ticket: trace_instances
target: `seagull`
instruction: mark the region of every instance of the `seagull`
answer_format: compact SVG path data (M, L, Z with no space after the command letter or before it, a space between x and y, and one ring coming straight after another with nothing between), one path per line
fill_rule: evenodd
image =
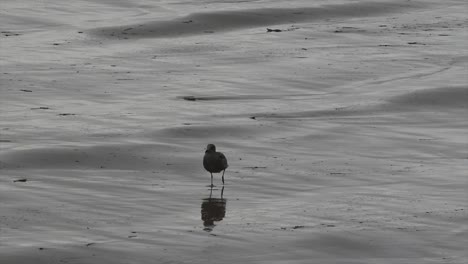
M208 144L205 153L203 160L203 165L206 170L211 173L211 187L213 187L213 177L212 173L218 173L223 172L222 178L223 186L224 184L224 175L225 171L228 166L227 160L224 154L220 152L216 152L216 148L214 144Z

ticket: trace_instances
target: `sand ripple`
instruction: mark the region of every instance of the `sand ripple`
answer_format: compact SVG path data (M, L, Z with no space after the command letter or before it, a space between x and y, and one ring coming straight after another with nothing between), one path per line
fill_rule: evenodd
M251 28L255 27L306 22L320 19L338 17L350 17L366 15L371 16L400 11L412 7L423 6L412 2L381 2L377 3L369 2L360 2L351 4L332 5L319 7L308 7L281 9L254 9L227 11L221 11L206 13L197 13L169 21L158 21L146 23L129 25L121 25L113 27L97 28L90 31L91 34L99 36L130 39L147 38L178 37L189 35L213 33L220 31L228 31L245 28Z

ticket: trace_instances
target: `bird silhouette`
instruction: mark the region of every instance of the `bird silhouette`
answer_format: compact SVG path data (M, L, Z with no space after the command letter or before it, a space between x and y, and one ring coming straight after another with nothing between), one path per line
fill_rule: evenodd
M205 153L203 160L203 165L205 169L209 172L210 172L211 178L211 186L215 186L213 184L213 173L218 173L223 172L222 177L222 181L224 186L224 175L225 171L228 166L227 160L224 154L220 152L216 152L216 148L214 144L208 144Z

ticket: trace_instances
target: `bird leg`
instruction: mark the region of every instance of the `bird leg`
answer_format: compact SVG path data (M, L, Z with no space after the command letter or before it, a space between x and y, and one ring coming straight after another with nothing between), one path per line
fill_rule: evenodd
M213 184L213 176L211 172L210 171L211 177L211 187L215 186Z
M224 186L224 176L225 170L223 170L222 181Z

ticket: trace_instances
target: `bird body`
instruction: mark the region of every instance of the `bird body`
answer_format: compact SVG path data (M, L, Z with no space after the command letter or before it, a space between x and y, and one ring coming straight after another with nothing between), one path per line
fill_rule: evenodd
M226 169L228 166L227 160L224 154L220 152L216 152L216 147L212 144L208 144L205 153L203 160L203 165L206 170L211 173L211 186L213 186L213 177L212 173L218 173L223 172L222 179L223 185L224 183L224 173Z

